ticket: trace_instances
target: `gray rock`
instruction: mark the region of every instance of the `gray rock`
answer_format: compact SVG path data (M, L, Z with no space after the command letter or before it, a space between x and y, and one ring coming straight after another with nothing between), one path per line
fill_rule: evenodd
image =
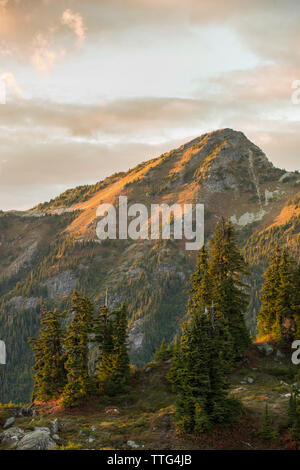
M35 431L28 433L22 438L18 444L17 450L53 450L55 446L54 440L50 437L49 433L39 430L35 430Z
M49 436L51 433L51 432L49 428L47 427L35 427L34 430L35 431L43 432L48 434Z
M247 380L247 382L251 384L252 382L253 384L254 380L252 377L248 377Z
M55 419L50 423L52 430L53 433L56 434L59 432L59 423L57 418Z
M75 289L78 280L75 275L71 271L67 270L58 274L54 277L48 279L40 285L47 287L48 297L54 299L61 297L68 294Z
M59 435L57 434L53 434L52 439L56 441L60 440L59 439Z
M30 408L20 408L17 412L17 416L24 417L28 417L33 415L33 411L32 408L28 407Z
M10 306L11 304L15 310L19 310L22 308L25 310L33 309L37 307L39 300L39 299L35 297L25 298L21 297L23 296L19 296L17 297L13 297L9 302Z
M277 350L276 353L276 357L279 359L285 359L285 355L279 350Z
M15 423L15 418L13 417L11 417L7 419L3 427L5 429L6 429L10 427Z
M0 434L0 442L3 443L7 444L11 447L15 446L20 440L24 437L25 433L23 430L17 427L12 427L5 431Z
M143 327L144 320L143 319L139 319L134 322L133 323L129 329L129 347L131 352L135 352L143 347L144 336Z
M259 351L263 352L268 356L274 352L274 350L272 346L270 344L266 343L262 343L257 346L259 350Z
M137 448L141 447L139 445L135 443L136 442L132 440L128 440L127 443L127 445L133 448Z
M286 386L287 388L288 384L282 380L280 380L280 385Z

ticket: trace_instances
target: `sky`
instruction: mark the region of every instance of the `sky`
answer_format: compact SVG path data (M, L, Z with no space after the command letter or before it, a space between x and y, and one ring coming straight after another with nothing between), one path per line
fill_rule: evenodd
M96 182L117 171L123 171L172 149L206 132L226 127L242 131L265 152L274 165L287 170L300 169L300 2L296 0L254 0L250 2L233 0L0 0L0 210L26 210L59 194L67 188Z

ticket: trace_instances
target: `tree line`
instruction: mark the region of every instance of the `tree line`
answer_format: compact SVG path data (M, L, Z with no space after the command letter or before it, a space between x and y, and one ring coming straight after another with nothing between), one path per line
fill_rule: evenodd
M66 312L61 313L56 310L50 311L42 308L40 334L38 339L30 339L34 353L34 400L44 402L51 400L58 400L61 405L67 407L79 406L89 397L99 392L111 395L122 392L125 388L129 378L130 372L127 341L127 308L124 303L119 309L109 310L106 305L96 313L94 305L86 295L81 295L75 292L72 301L72 307L70 311L71 321L66 326ZM92 344L97 348L100 356L94 373L90 372L89 357L89 351Z
M221 219L207 246L199 251L196 267L192 275L186 319L181 326L181 334L168 346L165 339L154 357L158 360L171 360L168 378L176 397L175 406L175 420L177 429L182 432L201 434L217 424L230 423L240 408L239 402L229 396L228 373L242 360L251 345L251 341L244 319L249 299L247 292L249 276L246 263L239 250L235 231L231 222ZM118 309L110 311L106 305L95 314L95 307L86 295L75 293L71 311L72 320L65 329L65 314L43 310L42 314L40 338L32 341L35 357L35 400L58 399L63 406L77 406L96 392L114 395L125 390L130 374L127 340L127 309L125 303ZM262 304L258 317L258 336L267 335L279 348L289 343L300 334L300 303L299 296L300 268L298 263L290 257L286 250L276 248L266 272L261 298ZM99 360L94 374L89 369L89 346L93 342L99 350ZM292 398L291 405L294 427L300 428L300 410L297 399ZM266 435L269 428L269 417L266 409L265 428L262 432Z

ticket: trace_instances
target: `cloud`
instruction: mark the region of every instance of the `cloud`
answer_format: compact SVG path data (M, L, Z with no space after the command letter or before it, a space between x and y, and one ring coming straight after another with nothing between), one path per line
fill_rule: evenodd
M78 39L79 44L83 43L86 37L85 34L87 28L85 27L83 18L80 14L72 12L69 8L63 12L61 19L62 24L67 26L74 32Z
M39 2L35 0L9 0L11 1L0 0L0 55L10 58L12 57L20 63L24 63L24 58L30 61L37 71L43 74L48 74L53 68L56 62L63 57L71 48L69 41L65 38L64 29L64 25L72 30L76 36L79 44L84 41L86 29L83 18L79 13L74 13L69 9L62 10L65 2L55 0Z
M25 137L15 140L14 136L8 136L0 132L0 136L3 146L2 151L5 156L6 163L0 163L0 209L4 210L15 209L28 209L41 202L47 200L69 188L77 185L97 182L114 173L133 167L141 161L160 154L169 149L169 144L153 146L134 143L110 145L71 141L59 141L51 140L46 143L36 140L28 141Z
M63 58L66 52L65 49L61 48L60 49L53 47L53 40L42 33L38 33L33 41L33 50L31 60L37 71L43 74L47 75L53 68L56 62L59 58Z
M6 97L8 92L11 92L13 96L18 98L22 98L23 94L23 90L17 82L16 78L13 73L9 72L5 72L0 75L0 79L5 85L5 89Z
M300 37L299 22L300 0L254 0L250 2L214 0L86 0L0 0L0 50L2 66L0 75L7 70L5 79L11 98L4 107L0 105L1 172L0 177L0 207L29 207L71 186L96 181L115 171L126 168L185 142L206 131L222 127L231 127L242 131L265 151L274 164L292 169L299 167L300 150L300 124L292 119L299 119L300 106L291 106L291 82L300 78L300 57L297 47ZM74 53L74 41L79 45L85 44L85 49L52 74L50 86L37 85L37 92L44 100L35 99L35 88L32 101L15 99L23 92L15 77L24 72L20 84L27 90L26 85L34 87L38 82L27 66L31 64L42 75L48 75L62 59ZM92 69L96 80L88 80ZM222 42L228 35L232 40ZM59 95L64 102L58 103Z

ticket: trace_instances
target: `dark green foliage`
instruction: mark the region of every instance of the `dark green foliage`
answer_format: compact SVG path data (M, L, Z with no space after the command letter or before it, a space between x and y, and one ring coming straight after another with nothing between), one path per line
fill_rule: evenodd
M162 341L160 348L155 352L154 359L155 361L160 362L168 360L170 357L170 351L167 345L165 338ZM171 354L172 356L172 353Z
M216 312L223 317L227 324L232 340L233 354L235 360L240 360L243 356L250 343L250 338L245 323L243 315L247 309L248 301L248 296L245 292L247 286L243 280L247 275L246 264L238 248L235 231L231 222L221 219L216 228L214 236L210 244L210 259L208 267L208 273L211 285L211 293L214 303Z
M208 430L214 424L222 424L230 422L233 414L228 397L228 385L225 374L228 370L228 363L224 360L226 344L223 340L223 334L222 327L217 318L212 319L209 315L194 311L188 322L183 325L183 331L180 346L176 348L172 365L168 377L177 396L176 401L176 425L179 431L200 434Z
M268 406L266 403L264 414L264 418L263 423L259 431L258 432L259 437L265 440L272 440L276 438L277 434L275 430L273 429L271 419L269 413Z
M89 340L89 333L91 332L92 308L90 301L85 296L81 297L75 292L73 299L73 306L71 312L73 319L67 328L64 345L64 349L66 357L65 368L67 372L67 382L62 395L62 405L68 407L79 406L87 397L91 390L91 381L89 375L89 350L88 346Z
M35 360L34 369L36 372L34 376L34 398L40 401L47 401L53 398L57 398L64 386L66 381L66 376L64 368L64 357L62 348L63 336L63 332L61 326L61 315L56 311L48 311L42 307L41 318L41 324L40 335L38 339L31 339Z
M290 432L293 440L299 443L300 441L300 407L298 395L298 391L292 390L291 395L289 400L288 411L288 423Z
M128 352L127 323L127 308L124 303L119 309L109 313L106 307L101 315L104 322L103 333L103 341L101 347L101 359L97 371L97 379L100 387L106 393L110 395L114 395L123 391L128 381L130 373Z
M276 305L275 300L277 296L277 292L280 280L279 277L280 253L279 249L277 247L272 257L269 266L264 275L265 281L262 290L261 300L262 304L260 311L257 318L258 328L258 332L259 336L263 336L270 333L272 329L276 319Z
M231 224L222 220L218 225L214 238L211 243L211 250L209 254L204 247L200 250L197 265L191 279L191 297L188 303L188 312L189 319L182 327L181 343L175 347L173 360L168 377L177 396L176 403L176 423L179 430L199 434L206 431L215 424L224 424L230 422L234 414L234 404L228 397L228 384L225 376L234 361L241 358L249 344L249 340L242 313L246 306L246 295L241 291L244 286L241 280L241 275L246 273L244 261L238 251L233 230Z
M261 295L262 305L258 317L258 333L259 337L268 336L279 345L289 344L296 337L299 327L299 267L289 255L286 250L281 250L277 248L264 275L265 281L263 286Z

